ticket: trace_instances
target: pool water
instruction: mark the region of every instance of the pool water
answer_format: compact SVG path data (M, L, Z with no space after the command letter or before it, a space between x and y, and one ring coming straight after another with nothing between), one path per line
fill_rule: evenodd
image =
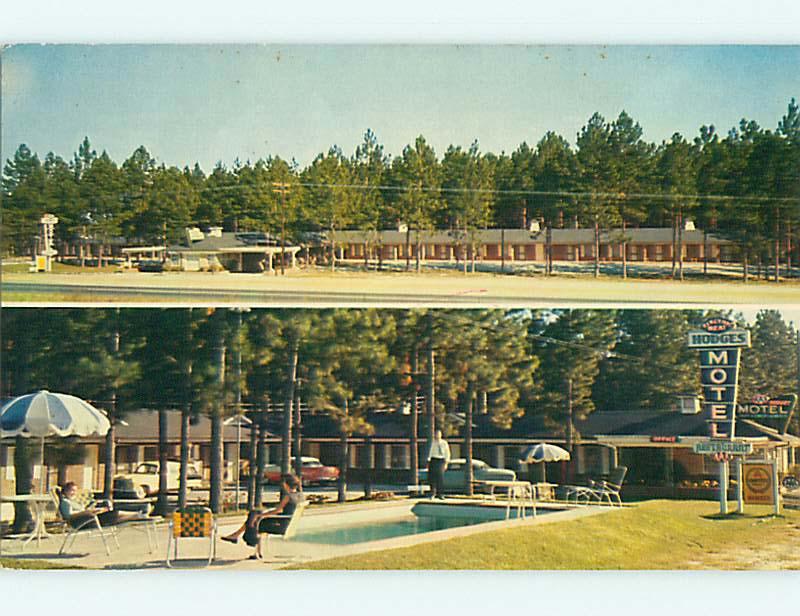
M402 536L419 534L452 528L478 524L488 521L476 519L432 517L406 517L402 518L366 524L306 531L301 531L294 537L294 541L335 545L347 545L379 540Z

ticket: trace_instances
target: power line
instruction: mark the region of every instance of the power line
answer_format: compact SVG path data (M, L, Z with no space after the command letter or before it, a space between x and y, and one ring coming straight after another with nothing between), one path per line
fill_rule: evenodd
M370 191L377 190L389 192L411 193L415 192L432 193L498 195L604 199L619 201L645 199L671 201L686 201L690 200L724 202L763 203L775 203L800 204L800 197L740 196L709 194L659 193L636 193L581 191L556 191L486 188L467 188L433 187L419 185L412 187L393 185L350 184L332 183L294 182L292 185L310 188L333 188ZM206 187L199 192L212 192L250 189L251 187L233 184L228 186Z

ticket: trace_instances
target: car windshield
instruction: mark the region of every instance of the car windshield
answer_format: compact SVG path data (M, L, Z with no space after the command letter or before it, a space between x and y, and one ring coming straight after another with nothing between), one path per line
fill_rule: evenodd
M136 469L136 473L144 474L148 474L157 473L158 471L157 465L153 464L142 464Z
M321 462L313 460L311 461L303 461L302 465L306 468L315 467L320 467L322 466Z
M482 469L489 468L488 464L482 461L478 460L473 460L473 467L476 468L480 468Z

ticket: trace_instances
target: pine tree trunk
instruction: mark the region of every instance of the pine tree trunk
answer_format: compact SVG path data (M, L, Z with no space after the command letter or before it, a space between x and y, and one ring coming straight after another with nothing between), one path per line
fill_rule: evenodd
M426 414L427 418L426 437L428 447L433 441L435 426L435 352L431 341L428 348L428 363L427 368L428 372L427 379Z
M288 390L283 409L283 425L281 447L281 474L288 474L291 470L291 465L292 423L293 418L292 409L295 394L297 369L299 348L299 340L294 339L290 341L290 354L287 375ZM295 452L295 456L299 456L299 452Z
M158 409L158 449L159 471L158 494L155 509L156 514L162 516L166 515L168 507L168 419L166 410Z
M330 243L331 251L331 258L330 262L331 266L331 271L334 272L335 270L335 265L336 259L335 248L336 246L334 236L334 230L333 225L330 230L331 234L331 239Z
M178 503L178 510L182 510L186 507L188 499L188 484L189 448L191 403L187 401L181 411L180 450L179 482Z
M599 253L600 249L600 238L599 221L596 215L594 221L594 276L595 278L599 277L600 269Z
M255 473L251 473L254 477L252 509L259 509L263 501L263 490L264 476L266 464L266 450L267 446L265 442L266 432L266 412L261 410L258 417L256 455Z
M115 472L115 463L116 437L115 439L116 426L112 420L109 429L105 436L104 459L103 498L108 500L113 499L113 479Z
M409 483L414 486L418 486L419 460L418 437L418 399L416 383L417 375L419 368L419 355L416 348L413 355L412 372L412 393L410 425L410 437L409 441L410 451L410 476Z
M678 237L677 244L679 267L679 278L682 282L684 278L684 269L683 246L683 231L684 225L682 209L679 209L678 227L677 236Z
M415 239L416 237L415 246L415 264L416 272L419 273L421 272L421 243L420 232L417 228Z
M18 435L15 440L14 457L15 479L15 495L26 495L31 494L33 485L32 449L27 438ZM33 527L33 519L29 504L25 502L14 502L14 520L12 526L12 532L17 534L29 532Z
M623 235L621 247L622 255L622 275L623 279L627 279L627 242L625 237L626 231L626 222L623 218L622 223L622 233Z
M342 503L346 502L347 478L347 473L349 466L348 436L343 428L340 434L340 473L337 484L338 502ZM345 400L344 407L345 421L349 413L348 401Z
M295 459L294 468L295 475L302 481L302 443L301 424L302 420L301 416L300 401L299 397L294 400L293 419L293 429L292 433L293 439L293 449Z
M501 273L505 273L506 244L505 243L505 230L504 227L501 231Z
M708 233L704 228L703 233L703 273L706 277L708 273Z
M371 435L366 435L364 446L366 450L366 465L364 487L365 499L368 500L372 498L372 494L373 476L375 463L374 448Z
M214 362L217 372L216 379L219 392L219 399L215 400L211 415L210 490L210 507L213 513L222 512L223 498L224 465L223 420L224 410L223 403L225 387L225 366L226 352L223 328L223 312L215 316L218 320L216 327L214 346Z
M475 393L471 385L467 389L466 412L466 419L464 433L465 459L466 459L465 469L466 493L469 497L473 495L473 467L472 469L473 457L472 427Z
M672 248L671 271L671 277L674 279L676 276L676 271L677 267L676 258L677 230L677 215L673 208L672 215Z
M248 472L247 495L247 507L248 511L255 509L255 492L256 478L258 477L257 462L257 454L259 431L257 421L251 414L251 419L248 448Z
M553 274L553 256L552 233L552 226L549 222L546 229L546 275L549 276Z
M780 229L779 212L776 216L774 232L774 281L777 283L780 279Z
M406 263L405 266L405 270L408 271L410 270L410 227L407 227L406 231L405 254Z
M743 279L744 283L747 283L749 278L749 264L748 253L745 249L743 256Z

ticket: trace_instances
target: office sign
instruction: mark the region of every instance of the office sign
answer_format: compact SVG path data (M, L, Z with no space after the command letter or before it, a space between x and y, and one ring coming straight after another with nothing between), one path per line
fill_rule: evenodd
M719 454L746 455L752 453L753 449L752 443L727 440L708 440L698 442L693 445L693 449L694 453L708 455Z
M767 463L745 463L743 467L742 475L743 485L744 502L750 504L775 505L775 473L773 464Z
M732 439L735 435L736 407L740 358L740 347L750 347L750 334L748 330L737 329L734 322L723 318L712 318L704 322L700 330L689 331L688 346L699 350L701 374L701 382L703 390L703 407L709 426L709 435L713 438L725 438Z

